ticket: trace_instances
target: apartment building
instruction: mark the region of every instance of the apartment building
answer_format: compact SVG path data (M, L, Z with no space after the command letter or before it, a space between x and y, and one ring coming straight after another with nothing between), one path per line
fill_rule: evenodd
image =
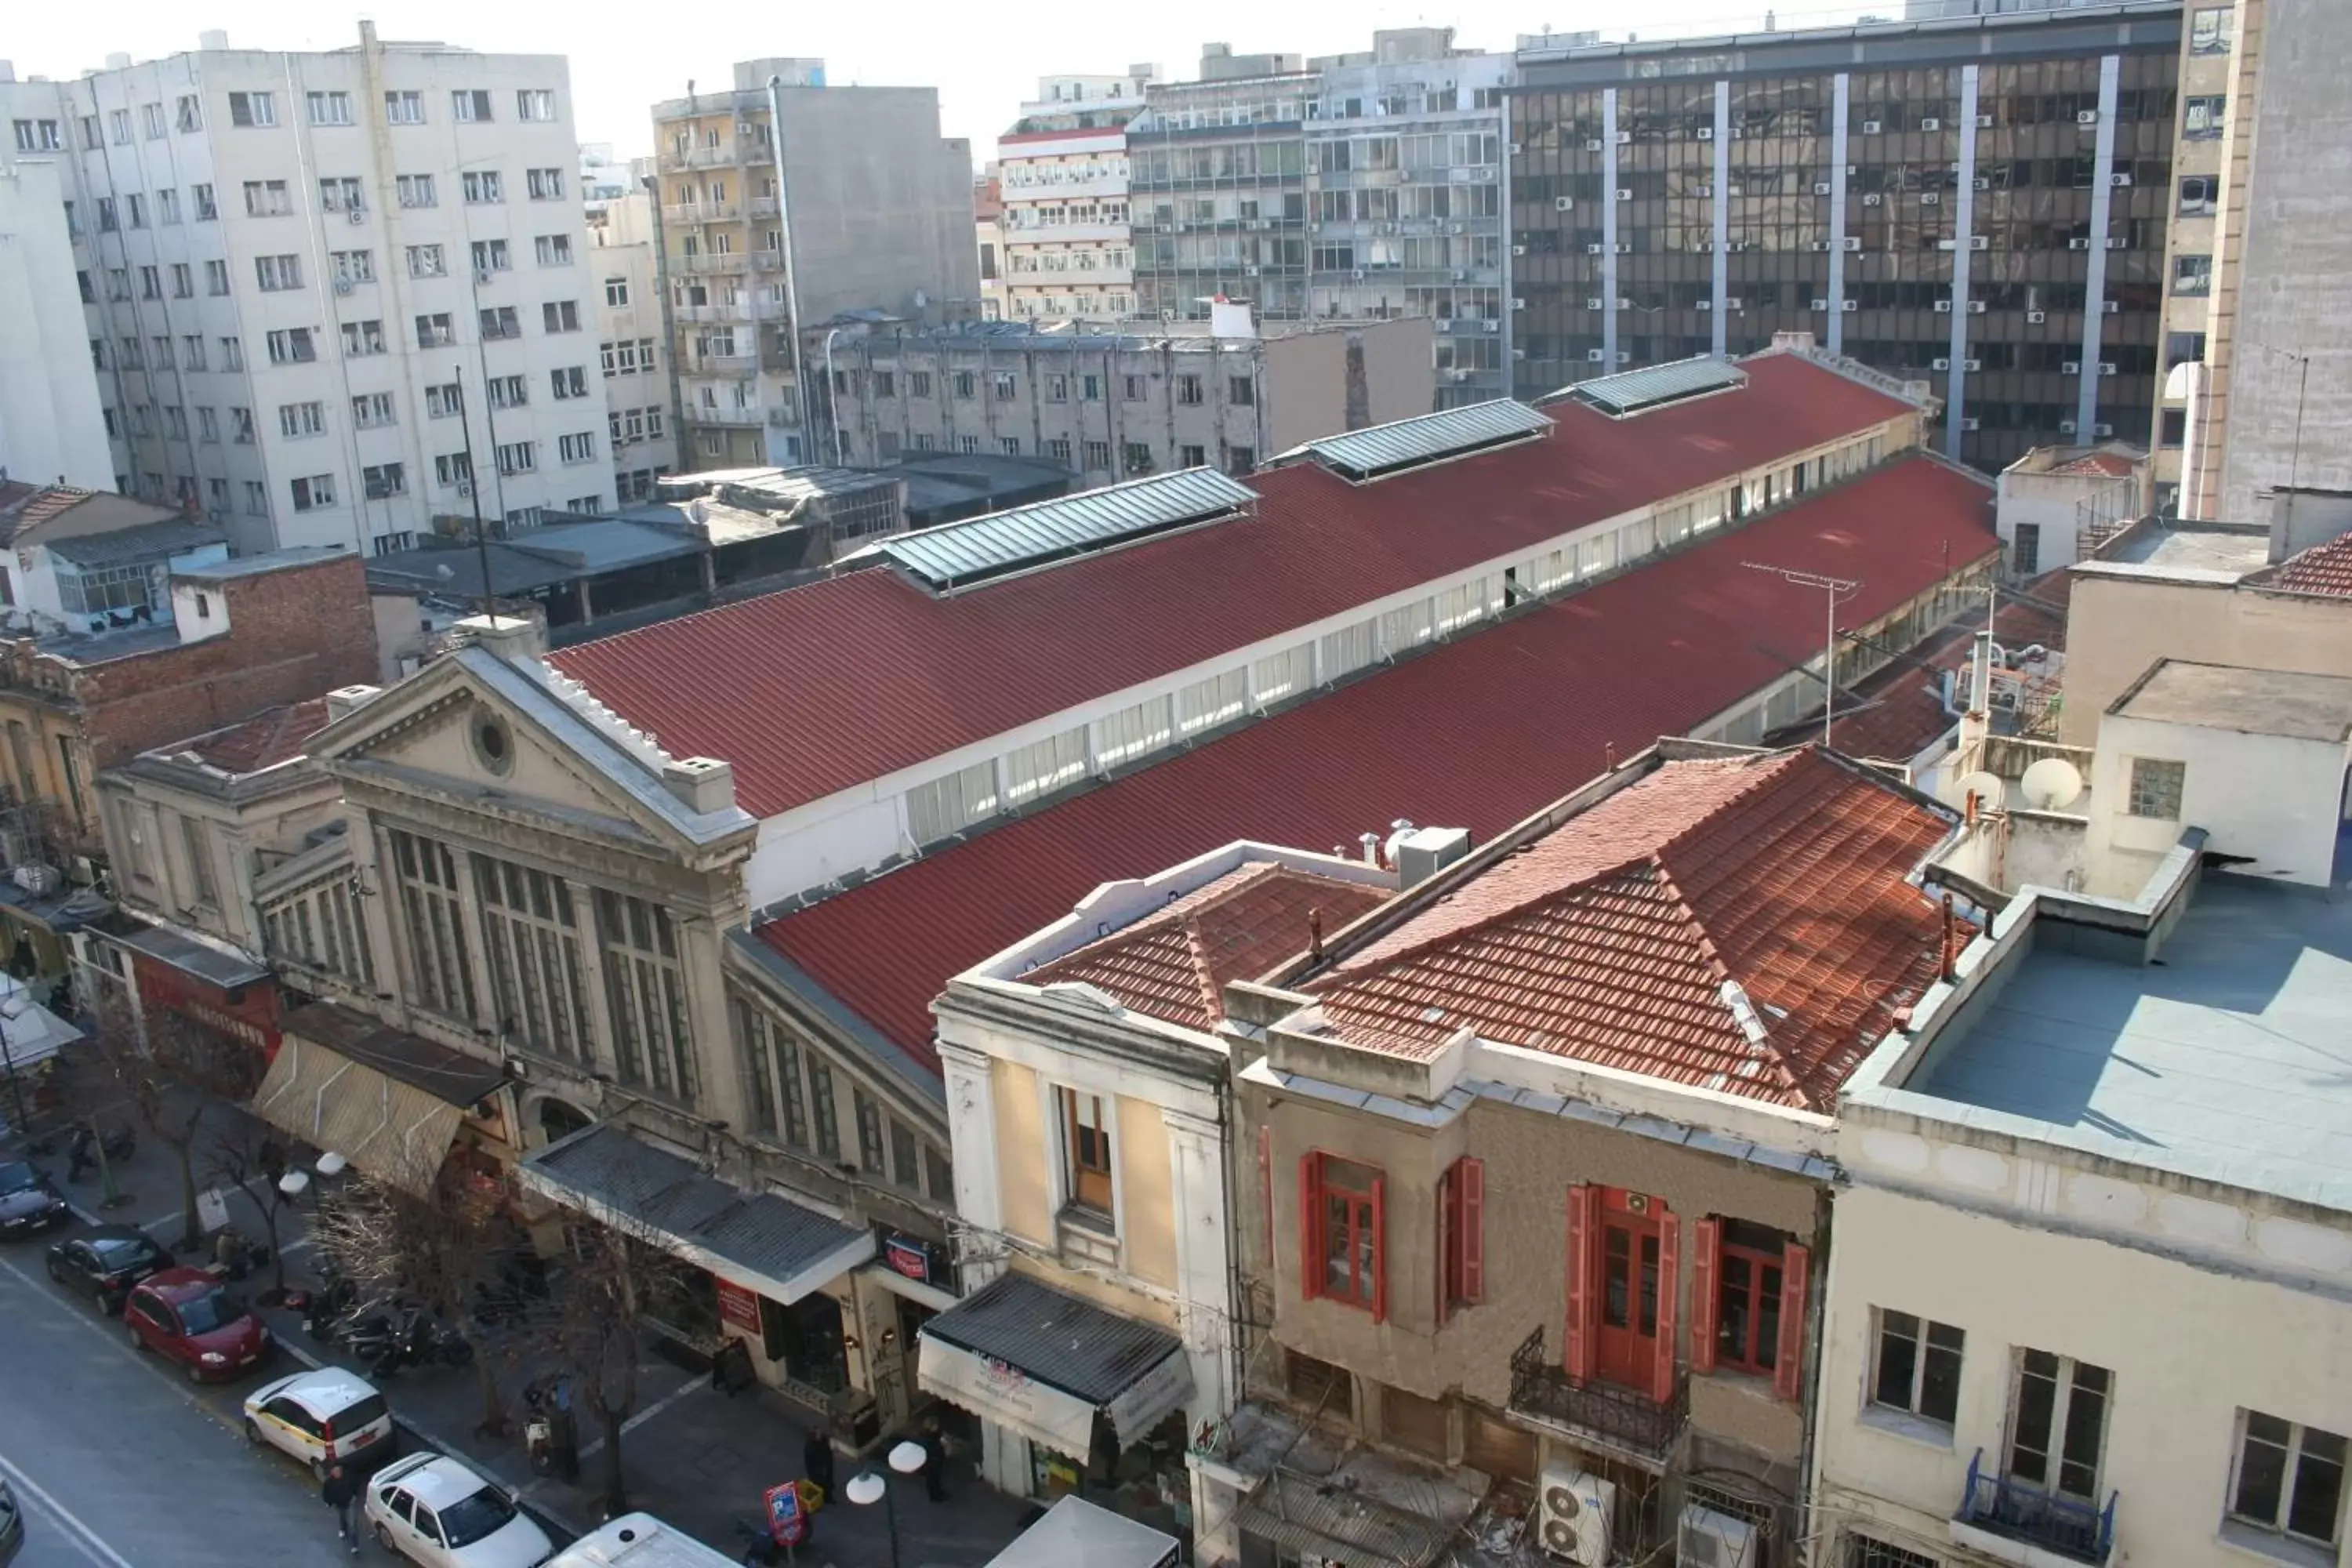
M1024 103L1013 126L999 138L997 169L1003 205L1003 318L1114 321L1135 313L1125 126L1144 108L1144 90L1158 76L1157 66L1137 65L1124 76L1055 76L1040 79L1036 100Z
M618 193L591 205L588 216L588 262L595 305L599 367L606 386L608 442L613 462L615 505L623 508L654 500L656 480L678 468L681 384L676 372L654 195L642 183L654 177L648 168L624 189L620 181L609 182Z
M2180 184L2168 286L2167 359L2202 363L2169 382L2156 443L2157 496L2186 519L2258 521L2265 492L2279 489L2344 489L2352 481L2342 447L2313 435L2343 426L2352 388L2346 345L2334 330L2345 309L2343 254L2351 238L2339 194L2352 158L2352 123L2322 64L2352 46L2352 18L2329 5L2251 0L2234 6L2189 5L2183 39Z
M549 510L610 504L603 388L593 363L567 68L558 56L483 56L454 47L383 42L363 23L356 47L315 55L233 49L215 32L195 50L134 66L127 56L51 93L70 147L68 209L89 340L113 439L118 489L201 510L247 550L332 544L362 551L400 549L440 516L471 517L477 501L494 525L527 526Z
M975 177L973 188L974 235L982 291L981 320L1000 321L1004 313L1003 236L1003 203L995 163L991 163Z
M1247 301L1268 321L1424 316L1440 323L1435 362L1447 405L1503 395L1509 343L1504 306L1502 92L1512 73L1511 57L1456 50L1450 28L1377 31L1370 51L1308 59L1297 72L1236 78L1203 68L1198 82L1150 84L1146 110L1128 129L1139 310L1165 321L1205 318L1214 299Z
M1932 377L1943 404L1942 450L1990 471L2041 446L2142 437L2157 408L2166 236L2172 208L2182 19L2178 5L2140 4L1649 43L1572 46L1535 41L1519 54L1509 113L1511 283L1519 384L1549 388L1604 370L1753 350L1781 330L1812 331L1832 350L1900 377Z
M1349 429L1427 414L1434 405L1431 356L1433 324L1419 319L1275 329L1266 336L1171 336L1045 331L1013 322L915 331L891 328L856 329L824 350L830 374L825 441L839 437L838 461L882 466L925 454L1014 456L1055 462L1087 486L1206 466L1242 475L1278 452Z
M0 60L0 119L8 137L0 142L0 482L108 489L117 470L110 454L103 407L80 317L74 254L67 219L71 174L66 124L51 83L16 81L11 64Z
M812 420L795 327L870 309L921 322L978 318L981 304L969 142L940 137L937 92L930 89L828 86L821 60L775 58L737 62L730 89L665 100L653 106L664 245L675 332L670 350L682 387L686 424L677 436L687 462L700 468L795 464L815 458L803 427Z

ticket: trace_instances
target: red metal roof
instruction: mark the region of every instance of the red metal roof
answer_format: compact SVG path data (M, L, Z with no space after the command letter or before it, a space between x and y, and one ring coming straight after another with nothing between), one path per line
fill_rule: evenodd
M1254 979L1310 947L1310 921L1319 913L1325 930L1336 931L1392 896L1387 888L1325 877L1271 862L1247 863L1143 919L1020 977L1033 985L1081 982L1098 986L1128 1007L1182 1026L1210 1032L1223 1020L1223 989L1229 981Z
M2266 586L2301 593L2352 598L2352 534L2347 534L2302 551L2281 564Z
M1768 355L1748 361L1746 388L1620 421L1570 402L1553 406L1551 437L1357 487L1303 462L1253 476L1258 514L1044 570L945 598L933 598L885 568L858 572L552 653L549 661L674 754L721 756L733 763L740 804L764 818L1073 707L1770 460L1887 421L1906 406L1801 356ZM725 672L725 679L681 679L691 672Z
M1067 913L1076 900L1105 879L1144 876L1242 837L1324 849L1402 817L1494 835L1602 769L1606 747L1624 755L1706 721L1819 652L1820 597L1739 563L1748 559L1859 580L1864 585L1843 613L1851 626L1875 620L1996 551L1988 485L1924 456L1901 462L1585 592L1475 633L1024 818L1013 819L760 929L761 937L850 1009L936 1071L929 1004L948 978Z
M169 743L155 750L173 755L193 752L202 763L233 775L254 773L305 755L308 741L329 722L324 697L265 710L247 721L181 742Z
M1847 756L1907 763L1958 722L1944 705L1942 674L1956 674L1955 693L1964 695L1979 621L1963 620L1931 637L1906 659L1881 670L1840 701L1841 710L1855 705L1834 723L1832 746ZM1996 643L2011 651L2036 646L2063 652L2065 646L2065 613L2071 592L2072 574L2062 567L2029 583L2023 592L2033 601L2005 594L1999 602L1992 625ZM1804 733L1819 733L1818 714Z
M1312 984L1339 1037L1369 1049L1425 1057L1467 1026L1482 1038L1783 1105L1825 1110L1861 1058L1936 978L1946 937L1941 911L1907 877L1951 828L1951 819L1864 772L1809 750L1760 758L1669 763L1440 897Z

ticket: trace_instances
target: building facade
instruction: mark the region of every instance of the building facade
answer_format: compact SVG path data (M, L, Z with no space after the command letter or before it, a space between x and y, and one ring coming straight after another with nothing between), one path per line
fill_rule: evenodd
M58 105L58 89L48 82L17 82L8 63L0 60L0 122L5 122L7 139L0 142L0 481L104 489L115 476L97 378L81 321L73 245L66 221L72 179L66 119Z
M675 356L687 420L677 437L685 461L698 468L795 463L815 458L803 429L810 405L793 327L829 320L846 310L877 310L916 321L977 318L982 299L973 225L971 147L963 140L941 138L935 89L828 86L822 60L761 59L736 63L731 89L665 100L653 106L664 250L671 293ZM780 148L769 83L783 117Z
M225 35L206 34L199 49L137 66L120 55L104 69L49 90L70 140L68 203L82 298L112 438L118 489L201 510L248 550L331 544L363 552L403 547L443 514L525 527L551 509L608 504L612 495L602 381L595 372L567 68L558 56L486 56L450 47L385 43L363 24L357 48L303 55L229 48Z
M910 333L887 329L845 338L827 350L832 379L827 408L840 437L839 461L881 466L920 454L998 454L1057 462L1087 486L1206 465L1241 475L1274 455L1326 435L1427 413L1433 407L1432 323L1418 319L1287 330L1278 336L1212 337L1042 332L1017 325Z
M1520 384L1550 388L1606 370L1758 348L1779 331L1811 331L1831 348L1895 375L1931 378L1944 404L1943 451L1990 471L2038 446L2142 436L2157 406L2164 255L2172 199L2181 13L2174 5L2131 5L1660 43L1532 48L1520 53L1509 118L1511 284Z
M613 459L615 505L624 508L653 500L658 477L677 470L680 394L653 194L645 188L630 188L592 207L587 220L597 325L599 367L606 384L608 442Z
M1036 100L1024 103L1013 126L998 139L998 168L1003 201L1003 318L1115 321L1135 313L1125 126L1144 108L1144 89L1157 78L1157 67L1139 64L1122 76L1058 76L1041 79Z

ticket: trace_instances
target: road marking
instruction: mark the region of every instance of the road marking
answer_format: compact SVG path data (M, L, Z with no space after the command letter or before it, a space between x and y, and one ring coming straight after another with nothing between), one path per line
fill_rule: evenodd
M625 1420L620 1429L624 1436L686 1398L707 1388L708 1383L698 1378L688 1383ZM600 1435L578 1449L577 1461L583 1466L604 1447L604 1439ZM553 1477L538 1478L523 1489L522 1496L532 1497L552 1483ZM560 1521L572 1528L560 1515L556 1515Z
M94 1530L48 1493L14 1463L0 1456L0 1474L5 1474L15 1487L63 1526L69 1541L89 1559L105 1568L131 1568L131 1564L110 1546Z

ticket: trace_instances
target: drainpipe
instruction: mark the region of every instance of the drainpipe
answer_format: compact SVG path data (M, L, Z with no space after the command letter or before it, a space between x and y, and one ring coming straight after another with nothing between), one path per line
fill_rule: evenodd
M772 155L775 175L781 244L780 256L785 282L789 353L800 416L800 431L810 442L814 440L813 407L805 380L801 341L802 322L793 252L793 235L790 217L784 156L784 135L781 108L782 76L772 74L766 87L771 113Z
M663 225L660 184L657 174L641 178L640 186L648 195L657 292L659 297L672 436L676 456L673 466L677 471L691 471L692 465L686 448L689 437L686 423L671 275Z
M843 463L841 422L835 367L835 343L842 329L828 329L824 342L824 356L826 388L826 405L830 414L834 467L840 468Z

